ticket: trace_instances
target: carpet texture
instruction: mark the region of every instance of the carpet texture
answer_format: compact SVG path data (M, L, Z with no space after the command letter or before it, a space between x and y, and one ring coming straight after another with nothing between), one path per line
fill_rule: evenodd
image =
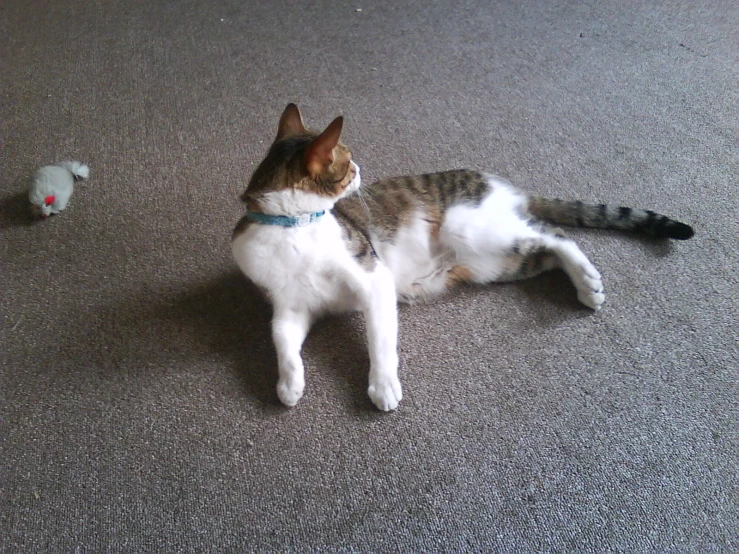
M739 17L737 2L482 1L362 0L339 2L3 0L0 7L2 333L1 550L5 552L563 552L584 551L727 552L739 549L737 526L736 249ZM378 413L365 394L368 360L360 316L325 319L315 329L304 348L307 394L296 409L281 408L275 394L276 360L269 332L270 307L236 269L229 250L230 231L244 211L237 198L275 133L278 118L287 102L297 102L310 126L323 127L339 114L345 115L344 141L352 148L367 184L379 177L464 167L494 172L540 194L654 209L696 226L691 242L658 242L605 232L571 232L604 276L608 301L597 315L580 306L565 275L557 272L518 284L463 289L428 305L401 308L399 349L405 398L395 414ZM78 186L66 212L43 222L32 222L26 198L27 181L38 166L67 159L90 163L91 179Z

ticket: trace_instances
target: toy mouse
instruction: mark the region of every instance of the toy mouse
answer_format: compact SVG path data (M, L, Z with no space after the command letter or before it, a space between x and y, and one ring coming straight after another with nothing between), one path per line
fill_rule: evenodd
M89 175L89 166L76 161L65 161L58 164L41 167L36 171L29 190L29 197L33 212L46 219L49 215L59 213L64 210L72 194L75 182L83 179L87 179Z

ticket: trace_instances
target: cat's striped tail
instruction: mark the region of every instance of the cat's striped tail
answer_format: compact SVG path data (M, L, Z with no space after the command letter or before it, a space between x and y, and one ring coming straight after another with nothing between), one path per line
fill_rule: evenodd
M694 229L690 226L649 210L644 210L625 207L615 207L602 204L587 204L580 201L569 201L533 196L528 198L528 210L532 215L556 224L569 226L619 230L639 232L653 237L686 240L691 238L694 234Z

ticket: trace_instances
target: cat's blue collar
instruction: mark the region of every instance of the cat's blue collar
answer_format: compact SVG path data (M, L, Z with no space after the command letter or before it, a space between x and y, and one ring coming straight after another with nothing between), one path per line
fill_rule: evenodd
M298 216L289 216L271 215L258 212L247 211L246 215L250 220L260 224L271 225L275 225L285 227L304 227L315 221L326 213L324 210L316 213L305 214Z

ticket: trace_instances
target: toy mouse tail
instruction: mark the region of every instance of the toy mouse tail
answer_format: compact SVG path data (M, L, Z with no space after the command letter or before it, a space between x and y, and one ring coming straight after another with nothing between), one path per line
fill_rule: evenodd
M75 181L83 179L87 179L89 176L89 167L81 162L75 161L65 161L58 164L62 167L68 170L74 177Z

